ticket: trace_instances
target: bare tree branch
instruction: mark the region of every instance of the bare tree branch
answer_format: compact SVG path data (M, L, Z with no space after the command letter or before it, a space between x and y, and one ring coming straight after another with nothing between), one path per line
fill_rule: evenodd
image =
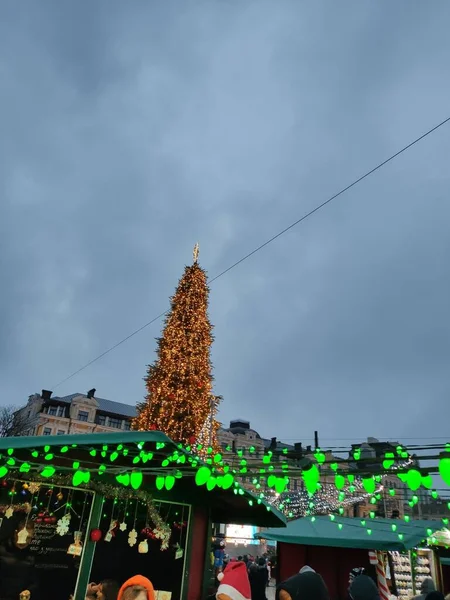
M20 408L14 405L0 406L0 437L16 436L21 434L24 429L25 421L19 412Z

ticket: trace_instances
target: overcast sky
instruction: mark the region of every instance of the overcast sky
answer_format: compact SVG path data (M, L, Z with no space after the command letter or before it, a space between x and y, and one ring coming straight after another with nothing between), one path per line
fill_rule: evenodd
M153 360L161 323L154 324L60 387L55 384L168 307L168 301L198 240L201 263L213 277L249 251L450 114L449 55L450 3L397 1L203 0L182 2L21 0L2 3L0 22L0 282L0 367L1 403L22 404L29 395L46 387L61 395L97 388L97 396L133 404L143 399L146 365ZM210 315L215 328L215 393L225 396L219 418L226 422L235 417L247 418L262 435L307 442L317 428L324 445L339 445L371 435L383 438L428 438L447 435L450 412L450 123L210 286Z

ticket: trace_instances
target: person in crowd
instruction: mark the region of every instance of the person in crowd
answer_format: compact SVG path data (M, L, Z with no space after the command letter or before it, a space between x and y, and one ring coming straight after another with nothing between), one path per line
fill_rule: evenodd
M299 572L301 573L308 572L316 572L310 566L306 565L302 567Z
M361 574L353 579L353 581L350 586L349 593L352 600L380 600L378 589L376 585L372 579L368 575Z
M426 600L445 600L444 594L438 591L433 591L426 595Z
M436 591L436 587L432 578L425 578L422 583L421 588L421 593L413 598L413 600L425 600L430 593Z
M117 600L119 589L119 585L116 581L108 579L103 581L97 586L96 597L97 600Z
M230 562L229 564L221 575L219 586L216 593L216 600L252 600L251 590L246 563L237 561L239 562Z
M257 562L250 563L249 572L249 578L251 589L251 594L252 600L267 600L266 595L266 589L268 581L268 572L265 559L260 557Z
M103 580L99 584L93 583L89 583L87 591L86 600L117 600L118 593L119 589L119 584L113 580Z
M125 582L120 589L118 595L117 600L155 600L154 587L150 580L140 575L136 575Z
M276 600L330 600L329 593L323 578L318 574L311 571L297 574L278 585L276 589Z

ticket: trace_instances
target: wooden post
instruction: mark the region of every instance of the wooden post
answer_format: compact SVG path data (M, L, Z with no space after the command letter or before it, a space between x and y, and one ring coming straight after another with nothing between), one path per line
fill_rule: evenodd
M91 529L99 527L101 521L104 498L102 495L96 493L94 495L90 517L87 525L83 553L80 564L74 597L74 600L85 600L86 596L87 587L90 582L89 579L95 552L96 543L91 541L90 536Z

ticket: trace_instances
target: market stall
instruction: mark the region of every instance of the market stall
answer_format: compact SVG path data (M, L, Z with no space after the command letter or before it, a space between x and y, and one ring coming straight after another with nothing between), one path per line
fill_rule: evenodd
M332 597L347 598L348 574L353 567L364 567L378 583L377 567L371 563L369 551L378 551L382 556L384 575L386 576L385 568L389 565L389 553L398 557L410 556L410 551L420 545L430 532L438 530L441 525L436 521L404 521L385 519L371 519L363 520L339 517L332 515L298 519L290 522L284 529L269 529L256 534L257 538L276 541L280 580L286 579L299 571L302 566L308 564L324 577ZM391 574L394 590L397 583L396 574Z
M88 582L114 578L119 584L138 572L152 579L161 599L196 600L201 594L208 560L213 521L264 526L282 526L285 522L282 515L242 488L229 473L216 467L212 457L203 462L158 431L64 436L2 438L0 442L0 600L16 600L24 588L32 592L32 600L61 600L75 594L75 600L84 600Z

